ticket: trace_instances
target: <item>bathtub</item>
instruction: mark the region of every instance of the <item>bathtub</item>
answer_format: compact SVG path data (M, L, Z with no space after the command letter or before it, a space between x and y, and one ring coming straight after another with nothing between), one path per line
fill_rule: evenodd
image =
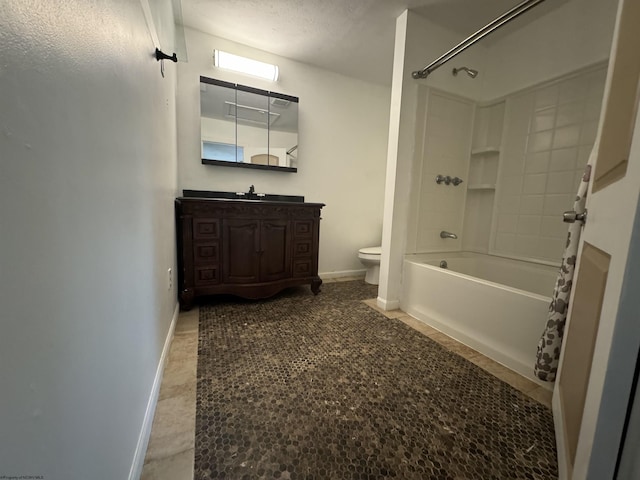
M538 380L533 374L537 344L546 324L549 304L558 271L558 267L469 252L455 252L409 255L405 256L403 268L403 281L401 308L411 315L537 383L549 387L546 383ZM448 269L439 267L441 260L447 261Z

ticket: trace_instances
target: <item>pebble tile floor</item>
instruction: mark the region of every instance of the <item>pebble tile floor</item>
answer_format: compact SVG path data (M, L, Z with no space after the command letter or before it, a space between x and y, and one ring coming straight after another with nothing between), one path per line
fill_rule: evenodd
M200 336L198 342L198 311L186 312L180 315L165 372L143 472L142 479L343 479L553 479L557 475L550 392L398 310L384 313L375 304L376 288L358 281L324 283L321 294L315 298L307 289L293 289L264 302L229 300L203 305L200 310Z

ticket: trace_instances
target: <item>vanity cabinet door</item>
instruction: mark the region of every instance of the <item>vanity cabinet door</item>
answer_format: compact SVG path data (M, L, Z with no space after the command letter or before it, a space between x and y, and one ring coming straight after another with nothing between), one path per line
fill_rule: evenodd
M266 282L284 279L291 277L292 266L291 261L291 222L287 220L261 220L261 227L260 277L261 281Z
M259 259L261 250L260 237L260 224L259 220L225 219L223 223L223 282L231 284L241 284L258 283L260 279L260 263Z

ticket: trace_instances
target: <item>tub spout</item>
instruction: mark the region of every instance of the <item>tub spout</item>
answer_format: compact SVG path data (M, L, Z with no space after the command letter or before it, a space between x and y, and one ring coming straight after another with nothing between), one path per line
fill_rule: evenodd
M448 238L452 239L456 239L458 238L456 234L445 231L441 231L440 233L440 237L444 239Z

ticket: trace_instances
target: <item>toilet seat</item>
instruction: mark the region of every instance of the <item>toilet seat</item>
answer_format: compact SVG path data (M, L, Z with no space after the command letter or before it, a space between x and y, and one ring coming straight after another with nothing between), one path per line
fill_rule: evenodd
M381 247L379 246L377 247L366 247L359 250L359 258L363 259L372 260L380 260L381 252Z

